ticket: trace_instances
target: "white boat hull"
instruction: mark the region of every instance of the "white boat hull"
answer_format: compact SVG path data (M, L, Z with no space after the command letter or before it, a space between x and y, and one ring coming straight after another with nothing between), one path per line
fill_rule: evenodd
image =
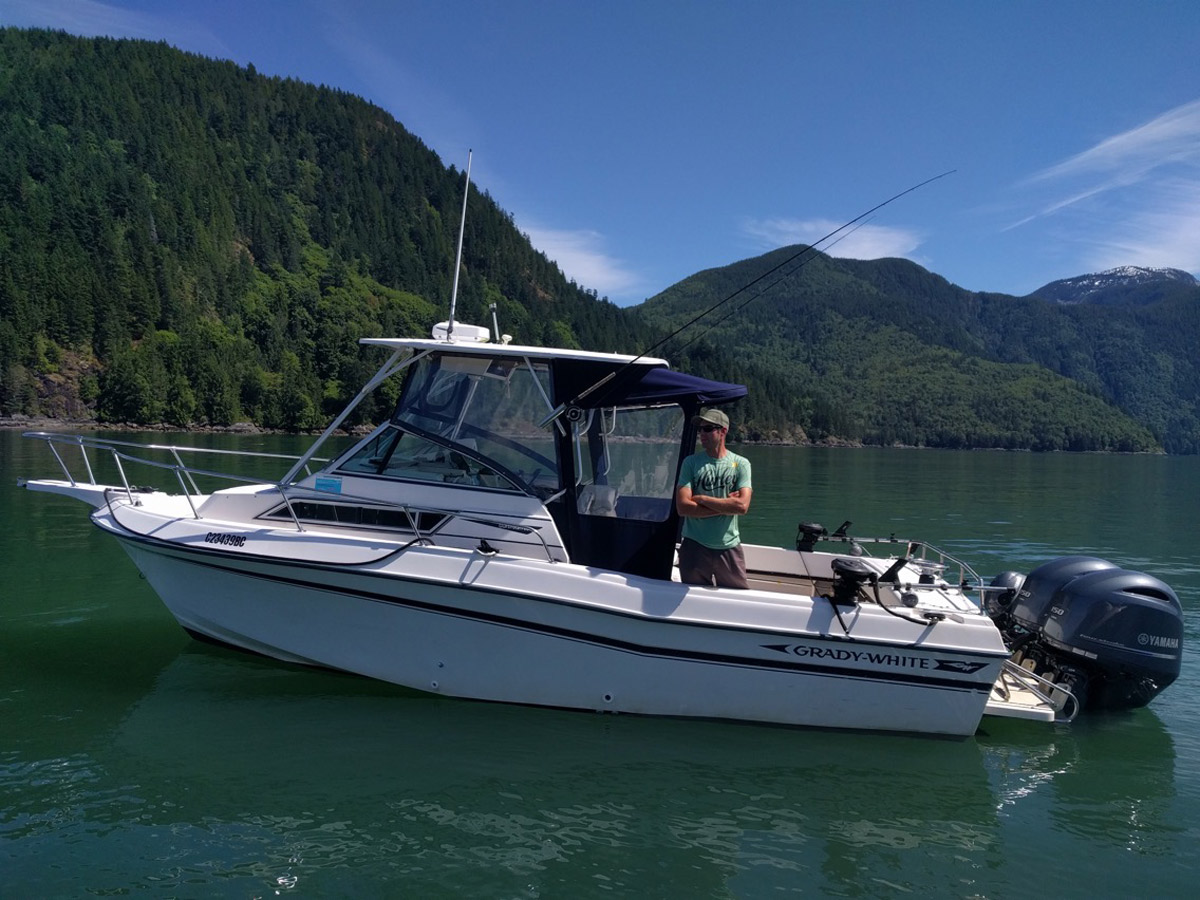
M904 635L893 633L898 620L875 622L860 614L847 636L826 602L757 592L729 592L644 579L567 564L417 545L397 553L366 552L361 541L346 549L352 564L303 562L305 533L285 532L260 537L296 543L289 558L271 558L205 542L201 523L178 519L134 532L100 509L95 522L115 535L183 628L203 637L282 660L344 670L416 689L458 697L600 711L745 720L825 727L962 735L974 733L1005 654L1001 646L986 646L991 629L947 621ZM963 651L965 632L985 638L976 652ZM153 517L124 506L121 521ZM196 533L190 542L180 532L191 527ZM736 610L739 622L724 621ZM172 533L172 541L151 535Z

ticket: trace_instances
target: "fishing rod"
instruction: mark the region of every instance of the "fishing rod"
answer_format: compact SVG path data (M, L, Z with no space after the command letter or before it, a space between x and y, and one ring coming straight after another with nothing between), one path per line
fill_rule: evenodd
M560 404L538 424L543 427L555 421L567 410L577 406L579 402L615 378L627 369L747 290L802 257L809 256L787 274L793 274L809 262L818 251L819 246L869 216L899 199L957 171L949 170L899 192L834 229L816 241L798 251L707 308L619 368L600 379L570 400ZM764 294L765 289L749 299L746 303ZM770 284L768 288L782 280L783 276Z

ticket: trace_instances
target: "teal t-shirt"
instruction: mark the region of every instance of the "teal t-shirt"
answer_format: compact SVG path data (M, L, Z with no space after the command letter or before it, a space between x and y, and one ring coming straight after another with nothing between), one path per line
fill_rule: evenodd
M752 488L750 462L745 458L727 450L725 455L718 459L711 458L706 452L698 452L687 457L682 464L677 485L690 487L693 493L724 499L740 488ZM737 515L684 519L682 535L714 550L722 550L737 546L740 542Z

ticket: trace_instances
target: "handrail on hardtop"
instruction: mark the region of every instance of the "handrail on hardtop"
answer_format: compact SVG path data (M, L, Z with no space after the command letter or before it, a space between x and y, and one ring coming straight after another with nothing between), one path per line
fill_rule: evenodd
M194 476L208 477L246 484L269 484L261 479L189 466L181 460L179 451L242 457L300 460L305 473L311 475L308 462L327 462L327 458L251 451L150 444L64 433L30 431L22 436L46 441L72 487L79 484L55 444L79 446L87 476L87 484L98 486L87 450L105 451L111 455L122 480L122 486L131 504L139 504L134 495L137 486L130 484L122 460L174 472L195 519L202 518L193 501L192 494L201 494ZM540 541L550 563L556 561L548 544L536 526L522 525L485 519L457 510L412 506L378 498L331 492L280 481L269 485L279 492L297 530L305 530L292 505L295 495L310 497L330 496L398 509L404 513L417 540L427 544L433 543L432 538L450 518L461 518L505 530L532 535ZM442 522L423 533L414 514L424 512L443 516ZM164 462L129 453L119 448L169 452L174 463Z

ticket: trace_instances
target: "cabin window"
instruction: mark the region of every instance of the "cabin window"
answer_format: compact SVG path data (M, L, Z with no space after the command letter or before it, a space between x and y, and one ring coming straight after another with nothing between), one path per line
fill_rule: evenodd
M429 533L441 525L447 517L444 513L424 511L410 513L398 507L380 507L319 501L293 500L289 507L284 503L262 517L270 519L291 520L293 512L299 521L313 523L328 523L351 527L411 532L414 521L421 533Z
M678 406L630 409L613 408L590 410L586 416L572 426L577 478L576 491L578 511L584 515L663 521L670 515L674 495L676 467L684 424L683 412Z

